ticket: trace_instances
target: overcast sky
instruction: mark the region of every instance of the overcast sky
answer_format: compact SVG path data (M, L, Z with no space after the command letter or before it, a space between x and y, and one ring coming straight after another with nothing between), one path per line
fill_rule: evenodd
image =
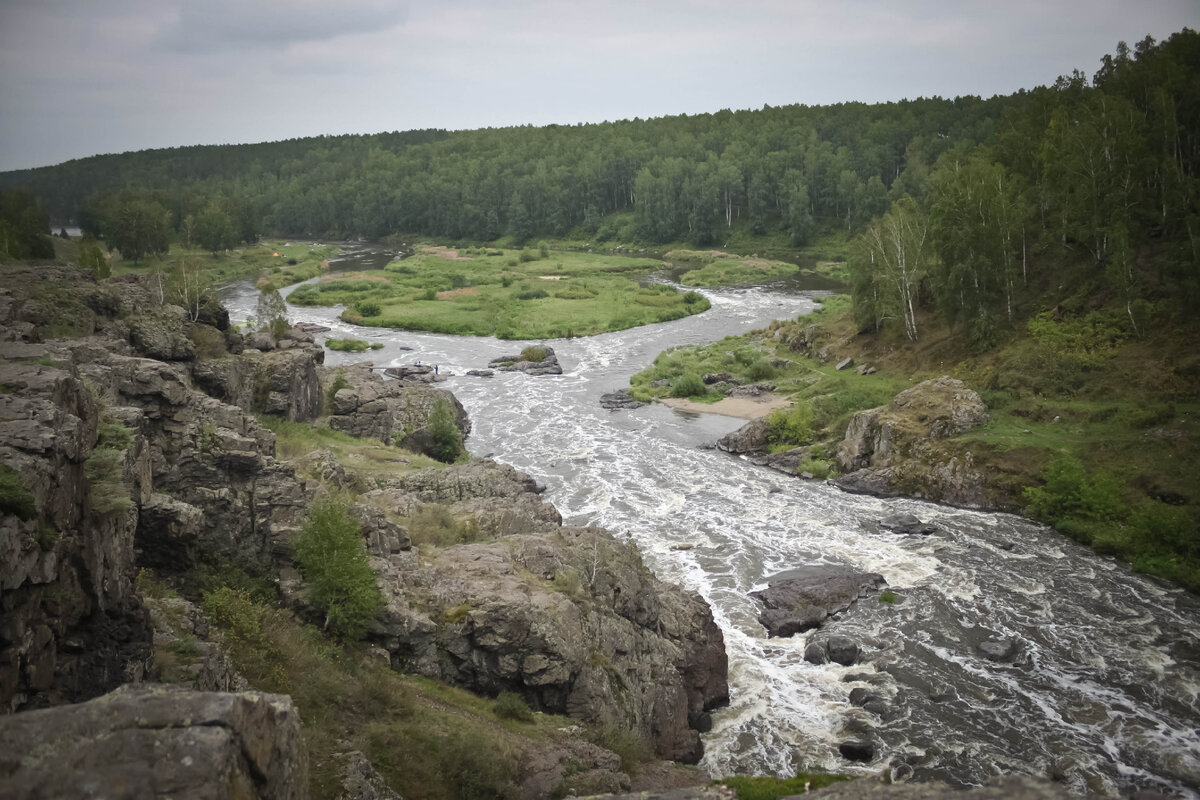
M1046 84L1077 67L1090 76L1119 40L1162 39L1183 27L1200 28L1200 0L921 0L587 0L117 0L0 0L0 170L39 166L100 153L184 145L266 141L322 134L599 121L800 103L815 105L851 100L874 102L935 95L1002 94Z

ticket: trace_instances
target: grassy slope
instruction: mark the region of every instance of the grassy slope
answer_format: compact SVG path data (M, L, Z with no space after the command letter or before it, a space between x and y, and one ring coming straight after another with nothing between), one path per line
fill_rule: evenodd
M640 286L638 279L663 266L657 260L574 252L550 252L546 257L484 248L455 250L424 245L415 256L388 265L385 270L330 276L318 284L299 288L288 299L298 305L347 305L342 318L351 323L469 335L493 335L514 340L586 335L676 319L708 309L706 299L665 286Z
M983 354L971 354L957 335L927 316L921 319L922 339L914 344L892 334L860 334L851 319L848 297L831 298L819 313L701 348L681 348L661 354L652 368L631 378L635 395L646 397L671 393L671 386L650 388L650 381L727 370L743 380L770 379L810 413L810 441L816 443L816 459L828 461L853 412L887 403L897 391L929 378L948 373L980 392L990 409L992 422L953 440L973 452L977 464L988 477L996 504L1040 517L1071 536L1131 562L1138 568L1200 590L1200 449L1196 444L1200 428L1200 357L1196 321L1174 317L1162 307L1152 326L1138 339L1119 313L1102 306L1063 320L1045 318L1029 327L1019 326L1005 343ZM829 356L821 364L788 346L815 323L814 352L826 347ZM847 356L880 369L874 376L835 370L832 365Z

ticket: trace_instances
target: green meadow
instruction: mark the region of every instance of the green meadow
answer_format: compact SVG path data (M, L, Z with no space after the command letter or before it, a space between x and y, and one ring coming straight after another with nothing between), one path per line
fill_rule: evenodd
M647 275L664 267L662 261L586 253L549 251L546 247L516 251L482 247L457 249L425 245L409 258L388 264L384 269L324 276L320 281L299 287L288 298L292 304L314 306L345 305L342 320L355 324L464 335L490 335L505 339L534 339L584 336L677 319L709 309L708 301L697 293L644 282Z

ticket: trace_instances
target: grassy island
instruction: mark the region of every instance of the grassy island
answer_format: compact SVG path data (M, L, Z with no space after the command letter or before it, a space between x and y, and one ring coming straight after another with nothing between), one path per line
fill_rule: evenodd
M323 276L320 282L299 287L288 298L293 305L346 305L342 320L355 324L465 335L490 335L505 339L539 339L590 335L677 319L709 309L709 303L701 294L641 281L650 273L665 266L657 260L571 252L551 252L545 247L515 251L487 248L455 249L425 244L410 258L388 264L385 269Z

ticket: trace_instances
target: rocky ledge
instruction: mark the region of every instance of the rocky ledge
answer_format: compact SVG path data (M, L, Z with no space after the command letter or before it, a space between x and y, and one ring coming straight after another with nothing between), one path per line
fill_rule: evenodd
M866 573L848 568L829 566L806 566L787 571L768 578L768 588L750 593L765 607L758 619L772 636L785 637L817 627L827 618L848 608L857 599L886 584L882 576L876 573Z
M300 719L288 696L249 692L234 694L196 691L166 686L130 686L81 704L0 717L0 796L15 798L134 798L179 797L212 798L251 797L291 800L307 797L306 770L300 755Z

